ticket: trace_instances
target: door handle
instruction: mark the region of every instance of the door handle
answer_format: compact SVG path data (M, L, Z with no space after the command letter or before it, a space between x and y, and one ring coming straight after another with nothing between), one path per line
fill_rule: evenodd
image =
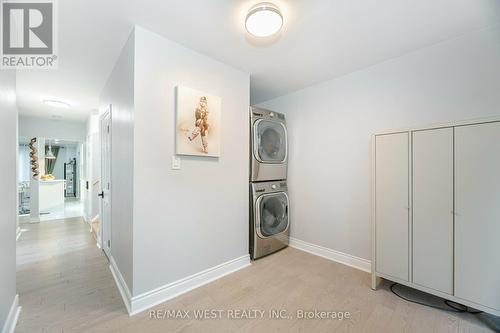
M104 191L103 191L97 195L100 196L98 197L104 198Z

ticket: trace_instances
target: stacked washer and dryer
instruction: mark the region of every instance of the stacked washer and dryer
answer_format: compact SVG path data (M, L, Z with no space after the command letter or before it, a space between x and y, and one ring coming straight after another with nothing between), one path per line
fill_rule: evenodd
M250 108L250 131L251 135L250 144L250 253L251 259L257 259L277 251L289 245L290 222L289 215L289 199L287 191L287 166L288 148L286 122L283 114L259 108Z

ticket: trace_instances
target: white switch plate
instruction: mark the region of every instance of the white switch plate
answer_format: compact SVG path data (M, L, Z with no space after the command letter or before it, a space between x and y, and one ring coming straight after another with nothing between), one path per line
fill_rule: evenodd
M175 170L180 170L181 168L181 160L179 156L173 155L172 160L172 169Z

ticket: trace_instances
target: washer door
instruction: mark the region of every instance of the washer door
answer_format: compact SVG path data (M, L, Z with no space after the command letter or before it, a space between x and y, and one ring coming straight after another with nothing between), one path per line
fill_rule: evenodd
M254 123L254 153L255 157L259 162L266 163L282 163L286 161L287 155L287 139L286 128L282 123L260 119Z
M257 213L256 211L257 221L257 227L256 229L259 236L265 238L281 233L287 230L289 226L289 217L288 212L289 200L287 194L283 192L261 195L256 202Z

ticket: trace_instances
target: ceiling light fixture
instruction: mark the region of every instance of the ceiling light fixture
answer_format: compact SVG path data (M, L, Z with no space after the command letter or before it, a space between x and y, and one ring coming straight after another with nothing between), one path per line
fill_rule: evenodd
M57 100L47 99L42 101L44 102L43 103L52 107L61 108L66 108L70 107L70 104L66 102L61 101Z
M246 17L245 26L247 31L254 36L259 37L267 37L272 35L278 32L282 28L283 24L283 17L279 8L275 5L271 3L263 2L265 3L260 3L252 7L249 11Z

